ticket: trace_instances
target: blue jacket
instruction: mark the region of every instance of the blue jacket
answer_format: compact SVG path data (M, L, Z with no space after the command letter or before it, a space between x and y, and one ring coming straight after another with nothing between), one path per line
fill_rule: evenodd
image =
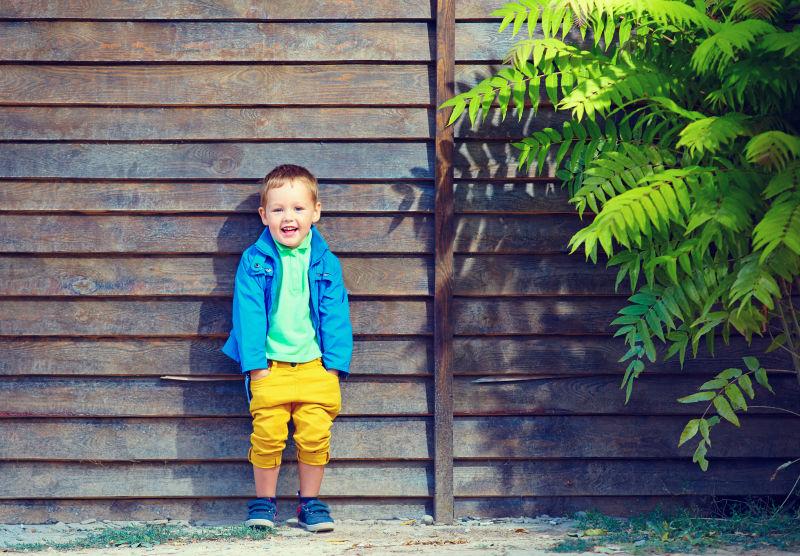
M271 303L277 298L281 267L279 255L270 231L266 227L258 240L242 254L235 278L232 317L233 328L222 350L228 356L240 363L242 373L268 367L265 349ZM309 267L310 313L325 368L338 370L344 379L348 375L353 347L352 327L350 322L348 298L339 261L332 252L316 227L312 225L311 253Z

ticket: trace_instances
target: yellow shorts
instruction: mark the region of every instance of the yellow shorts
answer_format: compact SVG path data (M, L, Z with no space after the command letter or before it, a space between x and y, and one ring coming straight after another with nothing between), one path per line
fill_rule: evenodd
M250 381L251 398L249 408L253 421L253 431L251 435L251 446L248 453L248 461L258 468L272 468L281 464L281 458L288 435L288 419L292 418L295 429L294 439L297 449L297 457L300 462L313 465L323 465L329 462L330 432L333 421L341 409L341 398L339 378L324 368L321 357L308 362L295 364L270 360L270 373L265 377Z

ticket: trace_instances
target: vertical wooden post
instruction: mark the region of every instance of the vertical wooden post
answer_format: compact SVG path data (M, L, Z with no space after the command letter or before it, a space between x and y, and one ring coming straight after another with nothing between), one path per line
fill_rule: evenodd
M434 388L434 517L437 522L452 523L454 516L453 466L453 336L452 313L453 277L454 215L453 170L454 135L452 126L447 128L448 111L436 110L435 154L435 279L434 302L434 351L435 365ZM436 107L454 95L455 0L436 0Z

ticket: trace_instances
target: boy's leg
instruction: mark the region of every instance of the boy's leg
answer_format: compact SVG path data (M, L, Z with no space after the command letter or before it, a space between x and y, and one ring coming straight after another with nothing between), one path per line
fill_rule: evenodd
M300 491L300 497L318 497L320 488L324 473L325 465L314 465L298 462L298 468Z
M256 497L274 498L276 495L277 482L280 469L280 465L272 468L260 468L253 465L253 469L256 493Z

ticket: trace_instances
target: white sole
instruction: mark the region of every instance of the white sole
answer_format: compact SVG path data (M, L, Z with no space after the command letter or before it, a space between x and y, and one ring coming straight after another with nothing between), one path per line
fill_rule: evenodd
M330 531L334 530L334 523L322 523L309 525L302 522L298 520L298 526L302 527L311 532L317 532Z
M267 519L261 519L255 518L257 519L249 519L245 521L245 525L249 527L274 527L274 522Z

